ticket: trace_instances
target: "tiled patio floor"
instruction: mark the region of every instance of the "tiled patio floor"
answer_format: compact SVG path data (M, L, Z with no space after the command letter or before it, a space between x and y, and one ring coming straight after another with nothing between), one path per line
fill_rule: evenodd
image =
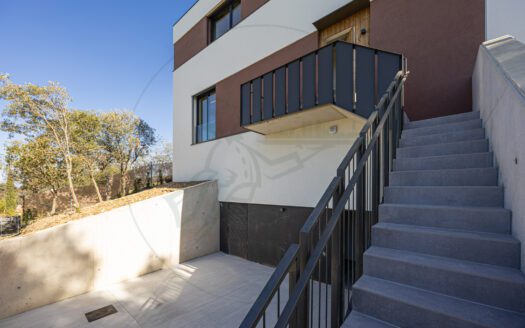
M272 273L272 268L221 253L217 253L188 262L173 269L167 269L159 271L97 291L92 292L29 311L0 321L0 327L49 328L78 327L86 328L97 327L130 327L134 328L187 327L195 328L204 327L238 327L253 302ZM85 313L111 304L114 305L118 312L90 323L86 320Z

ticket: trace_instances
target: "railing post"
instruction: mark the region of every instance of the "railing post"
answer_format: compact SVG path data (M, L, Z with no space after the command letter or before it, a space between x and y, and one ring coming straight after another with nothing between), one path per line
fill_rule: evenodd
M399 139L401 138L401 134L403 129L404 118L403 113L403 108L404 88L404 76L401 77L400 85L399 87L401 88L399 97L398 98L398 116L399 114L398 131L397 142L399 147Z
M391 157L392 159L390 163L390 166L392 169L393 165L393 158L395 158L398 144L398 103L396 98L394 102L392 109L391 120L392 131L391 152ZM392 93L395 94L398 88L398 86L394 87Z
M361 174L358 179L356 186L356 217L355 226L354 247L355 255L354 253L355 269L356 267L354 276L356 281L361 277L362 273L362 262L364 247L364 225L365 203L365 183L364 174ZM362 157L365 150L366 144L366 139L364 135L362 135L363 141L356 154L356 161L358 164Z
M306 328L308 325L310 313L309 312L308 302L309 300L309 284L307 284L304 291L302 296L300 299L297 312L297 327L302 328ZM303 273L307 262L311 252L310 233L301 231L299 239L300 248L299 267L299 276Z
M404 126L404 115L403 115L405 103L405 92L404 94L405 89L404 82L407 76L408 72L408 59L404 56L402 56L402 75L400 84L401 88L400 101L400 110L401 114L400 131L402 131Z
M343 294L342 291L343 287L342 280L342 235L341 223L344 216L344 209L334 229L334 230L331 240L331 275L330 279L331 287L331 328L339 328L342 323ZM337 204L342 201L341 197L344 189L346 175L344 170L336 172L340 180L339 187L333 197L333 201L332 208L335 210Z
M389 128L387 122L383 125L382 136L382 159L381 161L383 181L383 188L389 186L389 169L390 171L389 164ZM388 108L390 97L384 102L385 109L382 115L386 115L386 108Z
M289 298L290 298L292 294L299 279L299 272L297 264L297 261L293 263L289 270ZM292 328L298 328L298 310L296 309L289 322L289 327Z
M378 219L378 208L380 200L380 194L379 196L380 188L380 171L379 167L380 153L380 145L379 140L375 144L373 150L371 154L372 158L371 175L372 173L372 220L371 225L377 223ZM379 114L372 124L372 135L376 131L379 119Z
M388 145L389 149L388 166L389 169L387 173L389 173L393 165L393 159L395 155L394 142L395 144L394 135L394 125L395 107L395 103L394 103L391 110L390 114L387 120L388 126L388 137L389 141ZM393 89L392 93L396 91L394 90Z

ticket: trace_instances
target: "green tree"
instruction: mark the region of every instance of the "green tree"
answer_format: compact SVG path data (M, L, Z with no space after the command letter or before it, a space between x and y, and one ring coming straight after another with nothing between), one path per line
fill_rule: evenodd
M0 183L0 214L3 214L5 211L5 183Z
M54 144L62 161L66 176L69 189L74 205L78 209L79 205L75 190L73 179L73 158L70 125L71 111L68 105L71 100L66 90L57 83L51 82L45 86L40 86L29 84L17 85L10 80L9 75L0 75L0 98L8 102L2 114L2 130L14 134L21 134L28 139L32 139L44 136Z
M97 181L98 175L104 172L109 163L106 154L103 150L100 140L102 124L96 112L88 111L82 111L76 110L71 113L71 136L74 152L82 172L86 173L96 192L99 202L103 201Z
M14 180L11 168L10 167L8 168L7 177L5 194L4 209L4 213L10 216L14 215L16 214L17 200L17 191L14 182Z
M57 202L60 188L66 185L67 177L63 168L64 164L63 158L51 139L46 136L40 136L28 142L24 143L17 142L8 147L8 152L13 159L12 163L14 176L22 184L22 188L34 193L50 191L53 197L50 215L56 214Z
M4 214L5 208L5 194L6 184L2 182L1 184L0 182L0 214Z
M156 142L155 130L144 121L131 112L123 111L121 112L110 112L101 114L102 127L101 144L108 156L112 158L119 170L120 176L120 195L123 196L127 193L128 174L133 165L140 159L148 155L152 147Z

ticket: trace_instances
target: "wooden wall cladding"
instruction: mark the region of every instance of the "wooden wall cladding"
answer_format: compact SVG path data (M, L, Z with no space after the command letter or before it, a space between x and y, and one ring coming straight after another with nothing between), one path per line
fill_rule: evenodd
M370 20L370 8L368 7L358 11L350 16L339 21L321 30L319 35L320 47L324 46L333 41L340 40L358 44L365 46L369 46ZM362 28L366 29L366 34L361 34Z

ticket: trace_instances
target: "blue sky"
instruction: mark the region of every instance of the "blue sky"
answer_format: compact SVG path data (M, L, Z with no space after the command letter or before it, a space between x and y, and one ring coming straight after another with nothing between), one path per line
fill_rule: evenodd
M117 109L133 109L153 127L164 140L171 142L172 134L172 61L173 57L172 36L172 24L188 10L196 0L158 0L152 1L94 0L0 0L0 29L2 36L0 42L0 72L8 72L16 83L30 82L41 85L49 81L57 81L67 88L73 99L72 107L80 109L106 110ZM5 141L6 135L0 135L0 144ZM157 72L155 79L146 87ZM144 92L137 106L135 105Z

